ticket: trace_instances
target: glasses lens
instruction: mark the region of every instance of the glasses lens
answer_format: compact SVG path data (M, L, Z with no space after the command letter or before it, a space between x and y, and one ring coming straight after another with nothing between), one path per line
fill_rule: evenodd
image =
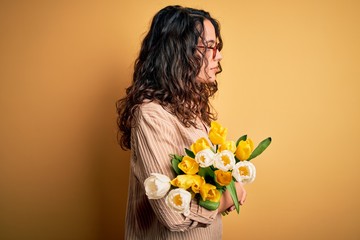
M213 59L215 59L218 49L218 44L214 44L216 45L213 47L212 46L213 54Z
M217 52L217 46L214 46L213 51L213 59L215 59Z

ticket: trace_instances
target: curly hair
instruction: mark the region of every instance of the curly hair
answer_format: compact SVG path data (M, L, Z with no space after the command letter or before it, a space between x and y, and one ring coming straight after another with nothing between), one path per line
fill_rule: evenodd
M216 117L212 110L209 98L213 96L217 90L217 82L207 83L201 83L196 80L203 64L208 65L208 60L204 57L204 53L196 54L197 47L199 39L206 45L203 37L204 25L204 19L210 20L215 29L215 33L218 40L218 49L222 50L222 39L220 33L220 27L218 22L210 16L208 12L191 8L186 8L179 6L168 6L159 11L153 18L150 29L143 41L139 55L135 62L132 84L126 90L126 96L116 102L116 106L118 115L117 124L119 129L118 136L119 145L124 149L131 149L131 131L134 115L139 106L145 101L156 101L170 112L175 115L184 126L188 127L192 126L196 127L196 119L199 118L208 125ZM220 72L222 70L219 63Z

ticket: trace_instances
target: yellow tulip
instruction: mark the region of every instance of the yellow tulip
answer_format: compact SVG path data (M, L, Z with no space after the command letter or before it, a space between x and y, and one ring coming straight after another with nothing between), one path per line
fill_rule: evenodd
M235 154L238 159L242 161L248 159L250 156L254 148L254 147L253 143L251 139L246 139L248 140L241 140L238 145L236 150Z
M191 185L191 188L194 193L199 193L200 189L203 184L205 184L205 181L203 177L199 175L194 175L192 187Z
M194 143L190 146L191 151L195 154L205 149L209 149L210 147L210 145L208 141L205 138L201 138L199 139Z
M226 186L229 185L232 179L232 172L226 172L221 170L217 170L213 173L215 173L215 179L218 184L222 186Z
M221 197L221 195L220 191L217 190L215 186L207 183L204 183L200 188L200 194L202 198L203 202L204 201L208 200L214 202L219 202Z
M234 153L236 150L236 145L234 141L225 141L224 144L223 142L219 148L219 152L226 150L228 150Z
M182 160L178 165L178 166L185 174L189 174L191 175L196 174L199 170L199 164L192 158L188 156L184 156Z
M170 183L174 186L185 189L187 189L191 187L194 181L193 180L194 175L188 175L184 174L182 175L178 175L177 177L170 181Z
M228 129L223 127L220 124L214 121L212 122L211 123L211 127L209 133L209 137L211 142L216 145L219 144L223 144L226 138Z

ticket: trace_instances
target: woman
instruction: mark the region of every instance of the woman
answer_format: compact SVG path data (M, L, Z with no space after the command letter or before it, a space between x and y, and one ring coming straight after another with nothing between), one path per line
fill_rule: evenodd
M164 199L149 200L145 194L143 182L152 173L160 173L166 175L171 179L175 177L170 164L169 154L184 154L184 149L201 137L207 137L209 123L214 119L209 100L217 90L216 76L221 70L220 62L221 58L222 40L218 22L206 11L176 6L168 6L158 12L154 17L149 31L143 40L139 56L135 63L132 85L127 89L125 98L119 100L117 104L119 132L121 136L119 141L123 149L132 149L126 223L126 239L221 239L222 233L221 213L233 208L232 198L226 190L222 195L218 210L210 211L198 205L196 200L191 201L190 214L186 217L168 208ZM236 183L238 197L241 205L246 198L246 193L241 183Z

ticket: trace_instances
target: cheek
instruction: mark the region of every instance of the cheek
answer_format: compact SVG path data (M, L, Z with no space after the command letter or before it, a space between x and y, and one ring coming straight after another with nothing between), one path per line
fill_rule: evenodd
M198 81L201 82L213 82L215 80L215 76L211 76L213 75L210 69L211 68L211 64L212 56L206 55L205 57L207 58L208 66L206 66L205 60L203 63L200 70L198 77Z
M205 62L202 66L198 75L198 80L201 82L206 82L207 77L208 79L206 72L208 72L208 69L205 69Z

